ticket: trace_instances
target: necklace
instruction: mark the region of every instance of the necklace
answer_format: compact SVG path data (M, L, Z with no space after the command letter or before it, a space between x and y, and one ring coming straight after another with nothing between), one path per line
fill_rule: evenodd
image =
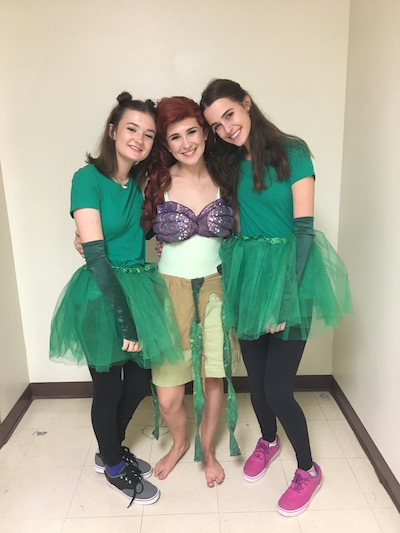
M113 180L116 181L125 191L128 187L129 178L126 179L128 180L124 183L123 184L117 176L115 176L114 175Z

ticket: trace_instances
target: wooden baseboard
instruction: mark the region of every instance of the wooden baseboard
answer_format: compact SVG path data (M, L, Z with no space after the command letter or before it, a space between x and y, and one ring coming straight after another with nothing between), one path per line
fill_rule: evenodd
M93 385L91 381L86 381L84 382L57 382L31 383L32 399L69 398L91 398L93 395Z
M348 422L374 468L380 481L392 499L400 513L400 484L392 472L368 433L345 395L332 375L296 376L295 385L295 391L329 391L332 395ZM33 383L29 385L4 421L0 426L0 448L6 443L31 403L35 399L58 398L91 398L93 393L92 382L54 382L52 383ZM233 377L233 384L237 392L249 392L247 377ZM188 394L193 393L192 384L188 384L185 389Z
M22 394L3 422L0 425L0 449L9 439L20 421L27 410L32 401L31 386L29 385Z
M332 383L332 375L301 375L295 377L295 391L330 391ZM248 393L249 391L247 376L234 376L232 379L235 391L239 393ZM188 383L185 387L185 394L193 394L193 383ZM224 384L225 392L227 392L227 383L224 379Z
M342 390L334 378L332 376L332 384L330 392L347 420L364 451L374 468L380 481L391 498L400 513L400 484L392 472L390 468L384 459L367 431ZM397 445L394 441L392 445Z
M93 391L92 386L92 382L49 382L45 383L31 383L32 399L61 398L88 398L92 397ZM331 389L332 375L322 375L308 376L302 375L296 376L295 385L295 391L322 391ZM233 378L234 389L238 392L249 392L247 376L238 376ZM193 394L193 383L188 383L185 388L185 392L188 394ZM225 392L226 390L226 380L225 382Z

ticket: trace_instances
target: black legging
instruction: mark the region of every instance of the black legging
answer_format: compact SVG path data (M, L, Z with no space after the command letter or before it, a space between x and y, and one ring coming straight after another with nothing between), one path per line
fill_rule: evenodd
M294 398L293 394L295 377L305 347L306 341L284 341L271 334L265 334L257 340L251 341L240 340L241 348L245 365L247 370L252 404L260 426L263 439L272 442L275 438L277 429L276 418L280 421L295 451L299 468L306 470L312 468L312 461L307 426L304 414L301 408Z
M99 372L89 367L93 382L92 423L100 451L107 465L113 466L121 462L121 445L125 437L126 428L139 404L149 391L150 385L150 370L141 368L134 361L130 361L121 366L112 366L109 372Z

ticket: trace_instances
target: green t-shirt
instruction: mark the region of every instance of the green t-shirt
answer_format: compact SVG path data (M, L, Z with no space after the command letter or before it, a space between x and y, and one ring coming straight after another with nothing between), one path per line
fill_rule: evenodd
M103 175L92 165L87 165L76 172L73 176L71 194L71 213L73 217L73 211L79 208L93 208L100 211L102 227L108 259L113 266L126 266L143 265L145 261L145 253L144 234L140 224L140 219L142 212L143 198L142 191L135 181L131 178L127 184L127 189L123 189L121 185Z
M241 233L246 236L256 237L261 235L269 237L284 236L294 232L293 211L293 201L291 187L294 183L308 176L314 176L314 168L306 147L299 140L297 144L287 149L287 153L291 172L289 178L283 181L278 181L276 172L273 167L269 167L269 175L266 169L264 175L267 190L253 191L252 161L245 159L241 160L238 190L238 197L240 216Z

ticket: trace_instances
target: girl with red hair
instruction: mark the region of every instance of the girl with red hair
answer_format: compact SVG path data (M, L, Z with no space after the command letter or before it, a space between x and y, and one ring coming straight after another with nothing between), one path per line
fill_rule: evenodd
M232 361L231 348L235 346L227 334L222 307L222 288L219 270L219 249L223 239L230 234L234 224L234 213L222 197L224 190L210 174L207 168L206 159L212 139L209 128L198 106L194 101L184 97L162 98L157 106L157 138L159 145L159 161L153 166L145 193L144 214L141 221L147 229L152 225L157 238L164 243L159 269L165 280L172 300L180 331L185 360L175 365L164 364L152 368L152 378L156 388L161 413L169 428L173 441L170 451L155 464L154 473L160 480L165 479L189 448L186 426L187 412L184 400L186 383L193 381L196 427L195 460L202 460L208 487L224 481L224 470L215 457L214 440L223 401L223 377L228 380L228 398L227 419L230 432L230 455L240 454L234 435L237 416L237 404L231 380Z

